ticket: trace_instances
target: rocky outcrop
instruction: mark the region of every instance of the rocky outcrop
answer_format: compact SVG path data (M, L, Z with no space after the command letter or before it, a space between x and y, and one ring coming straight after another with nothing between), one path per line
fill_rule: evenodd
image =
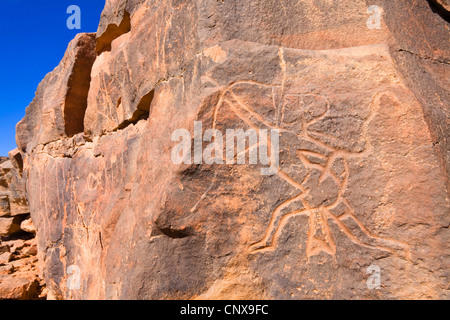
M24 188L23 182L20 171L21 169L13 157L18 155L17 151L11 152L14 163L7 158L0 159L0 168L0 236L9 236L21 231L20 225L29 215L29 211Z
M17 124L17 134L16 138L19 149L24 152L32 152L36 146L45 145L51 142L62 140L66 137L71 137L84 131L83 122L87 104L87 97L90 81L90 71L95 58L95 34L79 34L71 43L60 65L52 72L48 74L38 87L35 99L27 108L25 118Z
M10 159L6 158L0 159L0 179L1 183L0 192L1 205L0 218L0 300L30 300L45 299L46 295L45 285L38 267L37 250L37 242L35 236L36 231L30 216L24 190L23 181L21 176L23 167L21 155L17 149L10 153Z
M61 64L44 79L17 130L17 144L24 155L23 175L31 216L37 228L38 255L51 298L60 299L306 299L448 298L449 189L449 24L425 1L379 1L380 29L368 27L368 2L360 0L339 3L327 1L209 1L107 0L97 34L79 35L72 41ZM201 121L203 132L209 129L279 130L279 164L271 157L268 163L235 165L215 163L175 164L170 156L176 144L170 138L176 129L186 129L194 135L194 121ZM369 270L381 270L380 286L376 289L368 287ZM267 176L260 173L269 165L275 170Z

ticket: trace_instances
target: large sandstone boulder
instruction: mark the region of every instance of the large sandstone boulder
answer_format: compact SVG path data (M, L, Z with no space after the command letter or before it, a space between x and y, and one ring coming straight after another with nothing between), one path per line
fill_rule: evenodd
M97 35L79 35L69 46L62 63L43 80L25 117L17 127L17 141L23 156L23 175L32 218L37 229L38 255L51 296L56 299L242 299L306 299L448 298L449 232L449 104L450 43L449 24L424 1L379 1L380 28L368 27L371 12L366 1L214 1L107 0ZM279 130L279 162L270 176L261 174L268 164L175 164L170 156L176 144L170 140L174 130L185 129L194 135L194 121L201 121L203 129ZM373 268L382 272L378 290L367 285Z

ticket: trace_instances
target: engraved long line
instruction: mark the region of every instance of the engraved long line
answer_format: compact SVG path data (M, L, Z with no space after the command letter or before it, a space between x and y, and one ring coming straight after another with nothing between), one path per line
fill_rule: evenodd
M279 227L275 227L275 223L278 218L278 213L285 208L295 201L300 199L303 195L303 193L302 193L292 198L287 200L278 206L276 208L271 214L271 218L269 222L268 228L267 228L262 240L256 242L252 244L252 246L270 241L271 235L273 233L277 231Z
M256 81L247 80L243 81L238 81L229 85L220 95L219 101L216 105L214 113L213 129L215 129L216 125L217 118L218 112L222 104L224 97L225 94L235 86L242 84L258 85L264 87L268 87L273 88L274 86L258 82Z
M275 221L275 219L278 219L278 213L283 209L290 205L292 203L298 200L301 200L302 204L305 206L303 199L303 198L307 196L307 192L306 195L303 191L300 194L292 198L285 201L278 206L273 210L271 214L271 218L269 222L269 225L262 240L255 243L256 244L270 240L270 236L275 230L275 234L272 238L274 239L276 233L279 228L280 227L274 227ZM309 174L304 178L303 182L307 180L309 178L310 174Z
M328 213L327 212L327 216L336 222L341 229L352 241L361 246L373 249L378 249L383 251L387 251L391 253L394 253L392 249L379 246L370 245L363 242L355 237L341 221L332 214Z
M263 117L256 113L253 109L249 107L231 91L230 92L230 93L233 98L242 108L248 112L255 118L260 122L264 124L268 127L272 129L277 129L281 131L281 132L285 132L286 130L282 128L275 126L274 126L263 119Z

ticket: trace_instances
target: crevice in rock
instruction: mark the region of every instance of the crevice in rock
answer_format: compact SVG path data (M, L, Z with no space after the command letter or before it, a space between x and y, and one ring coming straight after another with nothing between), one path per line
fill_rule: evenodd
M23 165L24 165L23 161L23 157L21 153L13 151L14 152L10 152L11 161L14 161L14 165L17 169L19 173L20 177L22 177L23 171Z
M142 97L137 106L136 110L130 118L122 122L118 126L111 130L104 130L96 136L100 137L117 132L117 131L126 129L128 126L137 124L140 120L148 120L149 116L151 112L151 107L154 97L156 88L161 84L171 81L173 79L183 79L184 74L187 69L183 69L181 74L159 79L150 91ZM92 142L92 136L86 135L83 138ZM120 97L117 102L117 107L121 104L123 99Z
M428 2L433 11L434 12L438 14L446 21L450 23L450 11L446 8L442 2L442 0L428 0ZM449 6L450 8L450 5L448 5Z
M97 42L95 52L99 55L106 51L111 51L111 45L112 41L124 34L128 33L131 29L131 18L129 13L125 9L122 20L119 25L113 24L109 24L105 32L101 33L103 34L97 38Z
M102 234L103 233L99 232L99 241L102 251L104 248L102 238Z
M95 61L95 55L93 46L94 42L90 43L84 41L78 45L83 47L75 59L72 71L67 84L68 89L65 100L64 112L65 132L68 137L72 137L76 134L84 132L84 118L87 107L87 102L91 79L91 73L92 67ZM91 34L92 40L95 35Z
M131 118L123 122L118 126L117 130L122 130L129 126L138 122L142 120L148 120L150 113L150 109L154 96L154 90L151 90L151 91L143 96L140 101L136 109L136 110L131 117Z
M450 61L446 60L437 59L433 57L430 57L419 54L406 49L398 49L398 52L405 52L424 60L429 60L433 62L449 65L450 65Z
M185 238L191 235L191 232L189 228L179 229L174 229L171 227L162 228L158 227L158 230L164 235L170 238L174 239L178 239Z

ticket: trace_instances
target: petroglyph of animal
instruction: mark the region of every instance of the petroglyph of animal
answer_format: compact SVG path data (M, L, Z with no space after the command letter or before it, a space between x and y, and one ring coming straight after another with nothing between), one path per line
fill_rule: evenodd
M249 252L253 253L276 249L278 240L289 219L298 216L305 216L309 218L309 230L307 236L306 254L309 258L322 252L334 256L336 252L336 243L329 224L331 220L352 241L360 246L408 256L409 245L391 238L378 236L366 228L345 196L350 177L349 159L353 157L367 157L372 150L366 135L367 126L382 95L387 93L380 93L374 96L371 108L372 115L364 121L354 118L354 125L346 129L352 131L352 141L341 141L330 133L316 131L315 124L324 120L332 130L340 130L338 121L334 123L330 113L331 104L328 98L316 93L291 93L282 86L276 86L250 81L241 81L233 84L222 91L215 109L213 127L218 126L218 122L223 121L220 117L227 117L225 108L230 110L249 127L255 129L277 129L280 133L280 153L281 163L276 175L298 191L294 196L281 203L273 210L263 238L250 246ZM360 230L356 232L343 222L347 219ZM246 151L256 147L263 142L259 141L258 145L250 146ZM263 102L271 101L271 105ZM269 139L267 148L271 144Z

